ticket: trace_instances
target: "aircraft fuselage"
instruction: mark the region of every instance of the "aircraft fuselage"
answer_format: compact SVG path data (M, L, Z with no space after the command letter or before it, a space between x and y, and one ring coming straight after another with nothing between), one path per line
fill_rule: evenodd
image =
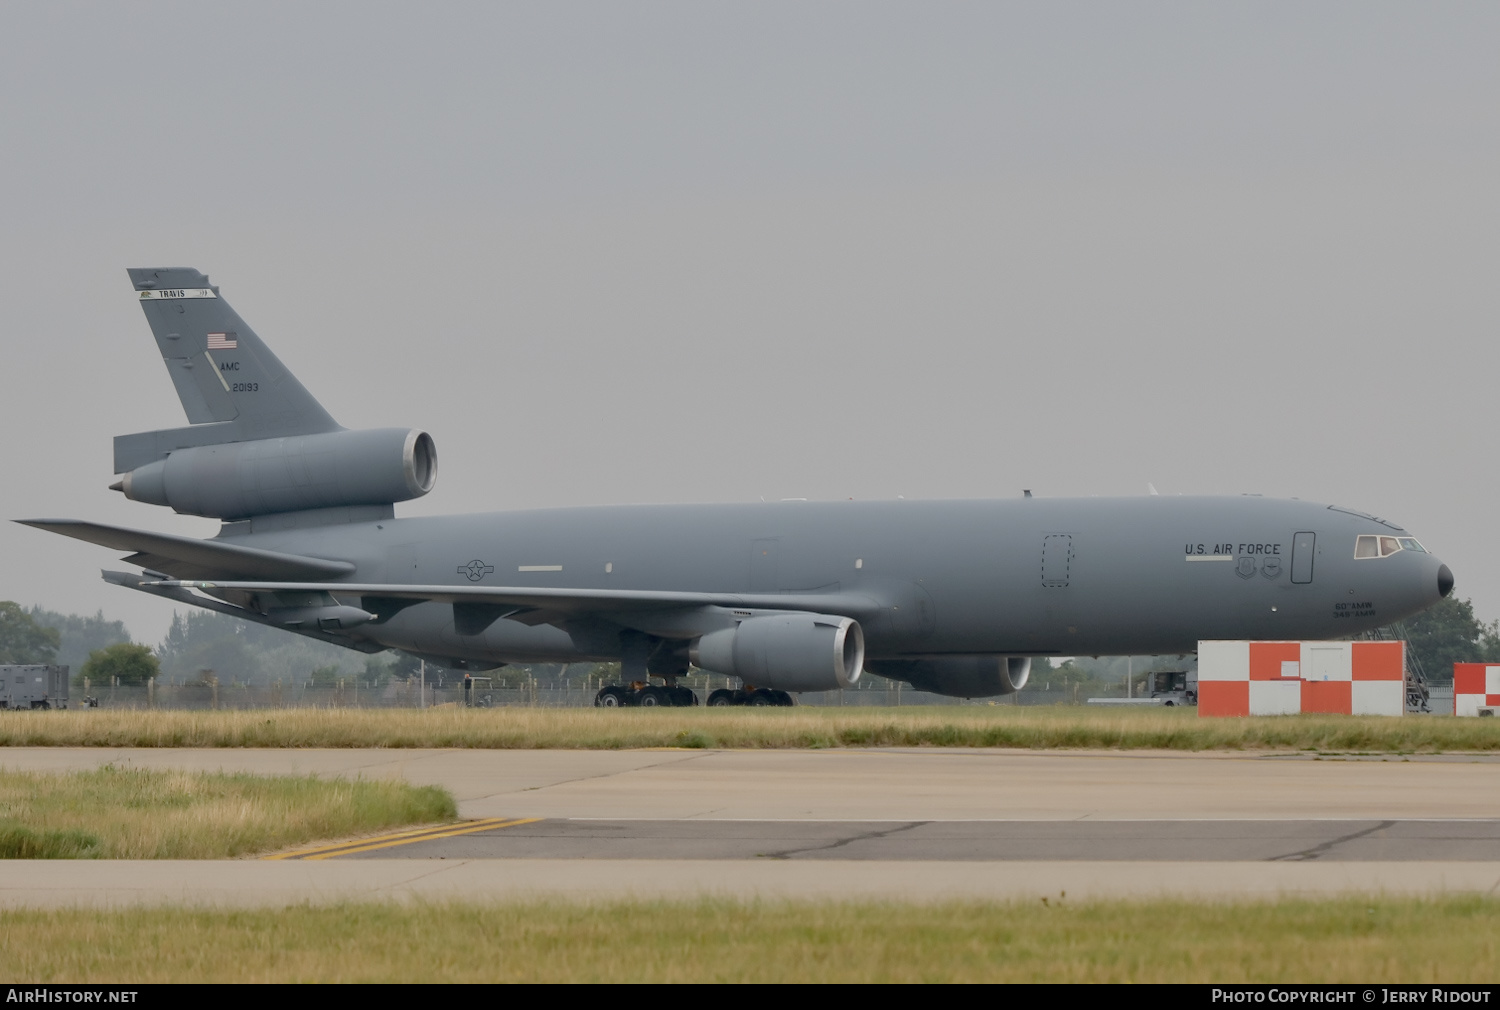
M1312 639L1341 637L1402 619L1441 598L1439 559L1417 549L1385 557L1355 558L1357 536L1411 536L1377 519L1313 503L1256 496L1117 498L775 503L573 508L381 521L238 535L232 541L284 552L355 562L347 582L469 586L493 585L736 593L854 594L879 604L861 616L869 659L975 654L1028 655L1158 654L1192 652L1200 639ZM499 619L478 635L458 634L450 605L428 602L409 607L384 622L355 629L358 637L428 655L495 662L534 662L616 658L612 636L595 625L559 627Z

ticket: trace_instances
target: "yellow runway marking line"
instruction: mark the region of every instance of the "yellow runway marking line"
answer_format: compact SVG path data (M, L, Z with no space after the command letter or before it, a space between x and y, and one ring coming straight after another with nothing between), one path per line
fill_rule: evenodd
M370 838L272 855L263 858L267 860L279 860L303 858L318 853L340 850L351 846L389 840L410 838L416 840L433 833L448 830L456 825L444 824L383 835ZM482 823L498 823L506 819L492 818Z
M396 833L345 843L271 855L263 858L267 860L320 860L379 849L534 823L542 818L489 818L477 821L470 821Z

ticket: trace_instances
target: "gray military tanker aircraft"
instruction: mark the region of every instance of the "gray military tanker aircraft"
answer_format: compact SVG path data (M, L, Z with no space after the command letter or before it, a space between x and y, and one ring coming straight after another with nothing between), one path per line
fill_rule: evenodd
M121 551L144 573L104 572L109 582L366 652L395 648L459 670L485 670L508 663L621 661L623 682L600 690L598 705L697 705L697 695L677 681L693 666L740 679L742 689L715 691L708 704L792 704L791 693L850 688L866 670L942 695L980 698L1019 691L1036 656L1188 653L1200 639L1318 639L1344 636L1419 612L1452 591L1452 572L1397 524L1352 509L1254 496L918 501L855 501L569 508L444 517L396 518L393 504L428 494L436 476L435 442L420 429L347 430L337 424L196 269L130 269L129 273L190 424L115 438L113 488L134 500L223 521L218 536L203 540L69 520L27 520L27 524Z

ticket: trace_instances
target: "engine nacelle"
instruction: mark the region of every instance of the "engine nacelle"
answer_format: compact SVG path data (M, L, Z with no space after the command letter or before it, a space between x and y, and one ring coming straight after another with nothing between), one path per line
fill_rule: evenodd
M949 696L967 698L989 697L1014 693L1022 689L1029 678L1031 658L979 655L927 660L874 661L869 664L869 670L881 676L910 683L916 689Z
M740 677L748 685L792 692L833 690L853 687L863 672L864 640L861 626L851 618L798 612L789 612L751 617L740 622L737 627L705 634L690 648L690 659L702 670Z
M436 474L436 450L430 434L414 429L339 430L341 431L184 448L128 472L115 487L133 500L170 507L180 513L232 520L277 513L341 506L384 505L420 497L432 489Z

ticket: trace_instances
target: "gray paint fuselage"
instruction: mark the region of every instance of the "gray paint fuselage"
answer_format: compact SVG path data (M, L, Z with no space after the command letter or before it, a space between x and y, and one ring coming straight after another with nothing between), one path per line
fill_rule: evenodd
M1126 498L841 502L589 507L401 519L240 534L232 542L357 564L346 582L740 593L856 594L879 603L860 615L870 659L971 654L1034 655L1164 654L1194 651L1199 639L1313 639L1341 637L1409 616L1439 600L1439 559L1407 550L1383 559L1354 559L1357 534L1410 535L1377 521L1310 502L1259 497L1152 497ZM493 662L536 662L615 658L608 637L501 618L479 635L457 635L450 605L430 602L412 606L384 622L353 629L356 636L423 654ZM1316 534L1310 582L1293 584L1293 540L1300 531ZM1048 536L1069 538L1055 541L1048 584L1044 585L1043 544ZM477 582L459 569L477 560ZM1188 555L1217 556L1228 560L1190 561Z

